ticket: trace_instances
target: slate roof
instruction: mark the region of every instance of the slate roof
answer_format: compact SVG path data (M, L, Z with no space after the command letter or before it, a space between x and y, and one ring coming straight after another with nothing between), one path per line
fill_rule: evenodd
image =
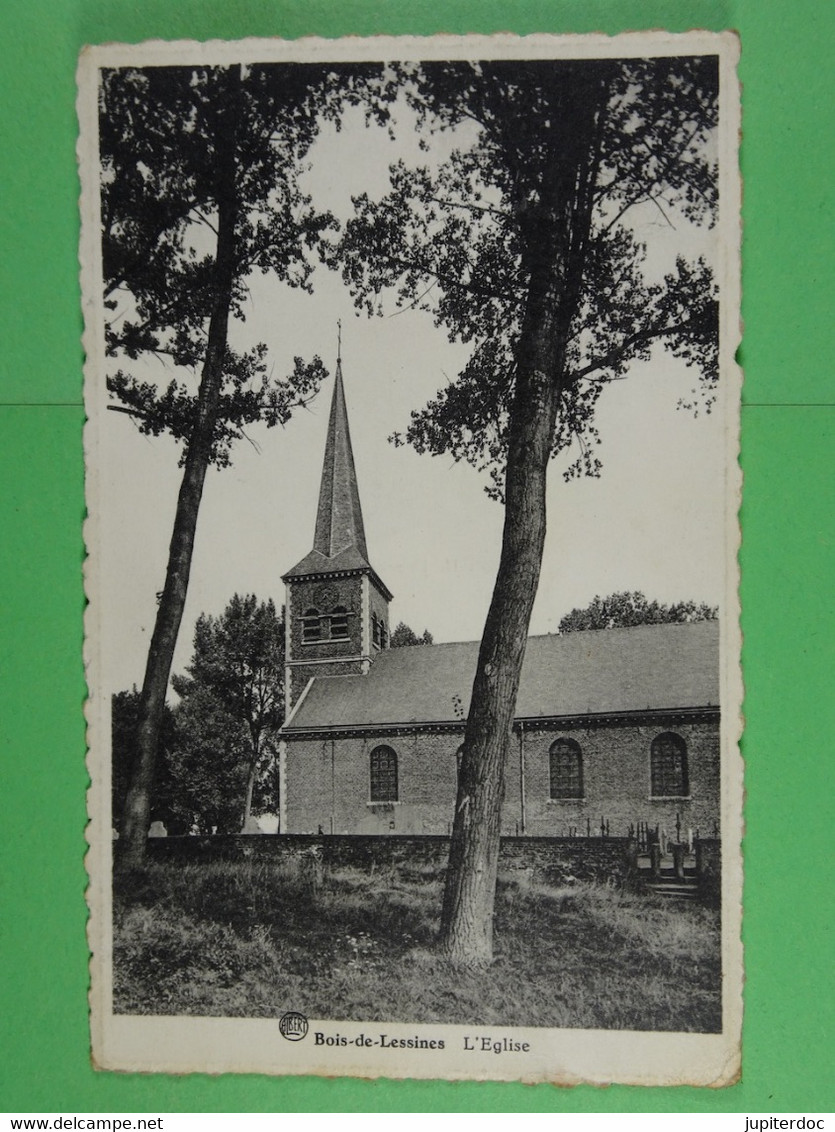
M527 720L618 713L719 707L719 626L717 621L688 624L657 625L533 637L528 641L515 717ZM367 676L315 678L284 729L287 734L314 729L460 722L466 717L479 648L479 641L389 649L378 656Z
M372 571L369 564L355 546L350 546L331 557L327 556L316 550L312 550L295 566L286 574L284 578L309 575L313 574L360 570L367 572Z
M311 573L324 573L350 569L370 569L347 414L340 357L337 364L329 418L314 537L313 550L283 577L294 577Z

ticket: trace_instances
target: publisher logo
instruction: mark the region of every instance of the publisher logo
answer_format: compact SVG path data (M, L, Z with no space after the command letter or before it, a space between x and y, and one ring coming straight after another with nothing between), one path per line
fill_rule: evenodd
M290 1041L300 1041L305 1037L308 1031L308 1022L306 1016L298 1012L292 1011L288 1011L283 1014L279 1021L279 1028L280 1032L284 1038Z

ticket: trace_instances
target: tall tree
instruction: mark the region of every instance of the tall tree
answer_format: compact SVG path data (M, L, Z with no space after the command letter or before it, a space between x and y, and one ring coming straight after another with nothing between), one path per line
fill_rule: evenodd
M135 754L135 744L140 697L139 690L135 687L129 691L125 690L113 695L111 707L111 763L112 767L111 784L112 818L114 830L121 836L121 822ZM165 704L160 737L160 757L157 762L151 801L150 818L164 822L169 832L188 832L191 822L183 824L177 804L177 787L171 776L166 756L174 748L176 741L175 717L170 705Z
M667 604L648 600L643 593L623 591L602 598L597 594L586 608L575 608L561 619L558 628L559 633L590 630L598 630L651 624L684 623L718 619L718 608L688 600Z
M241 832L241 808L246 786L249 758L249 750L245 726L228 711L209 690L201 685L176 709L176 736L174 745L165 752L166 769L173 783L173 803L178 816L189 832L205 834L230 834Z
M230 321L243 321L247 277L253 271L272 272L290 286L307 287L311 255L333 218L315 211L297 183L300 161L312 143L323 115L335 114L340 101L356 98L356 81L363 69L288 65L107 70L102 76L100 106L102 243L107 353L129 365L108 375L108 388L143 431L156 435L166 430L182 443L182 476L167 565L141 693L134 769L126 800L120 856L129 865L144 858L151 789L167 686L187 592L198 513L208 464L227 465L231 446L249 422L285 423L294 407L312 396L325 372L318 357L307 366L297 357L293 373L281 383L267 380L266 348L259 344L246 351L233 350L229 338ZM161 357L182 376L161 388L130 371L130 363L141 357ZM200 373L196 394L192 379Z
M260 604L254 595L234 596L220 616L200 615L194 632L194 651L187 677L173 677L173 687L181 699L176 715L178 736L176 760L180 779L188 775L206 782L205 794L224 798L224 803L237 819L237 828L246 829L253 810L253 797L258 781L267 777L276 752L276 735L284 717L284 621L277 614L272 600ZM206 751L217 771L208 771ZM227 826L231 817L211 823ZM216 787L220 776L224 782L223 790ZM219 804L213 800L214 811L219 811Z
M389 646L393 648L418 645L425 645L433 643L433 635L426 628L420 637L410 626L401 621L392 632L390 639Z
M439 942L442 951L457 961L478 966L492 959L492 923L506 759L533 603L538 585L545 534L546 471L550 457L581 436L581 454L574 471L599 471L592 414L604 383L625 376L633 359L646 357L655 341L699 368L709 405L717 375L717 304L709 266L680 259L662 281L652 281L642 271L645 250L629 229L629 212L640 204L710 222L716 203L716 179L708 143L717 118L718 67L715 57L653 60L501 62L425 64L414 72L410 96L428 131L465 126L473 140L439 169L393 167L391 193L380 202L362 196L342 244L344 277L368 312L380 311L380 293L393 286L403 302L430 310L452 337L475 345L464 371L422 411L414 414L406 438L420 451L449 452L490 471L492 493L505 501L501 559L481 643L464 743Z

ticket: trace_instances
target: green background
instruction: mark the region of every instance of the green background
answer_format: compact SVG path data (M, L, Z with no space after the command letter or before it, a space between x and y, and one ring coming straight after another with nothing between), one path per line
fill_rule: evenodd
M826 790L833 735L833 537L835 402L832 387L832 54L835 5L817 0L623 0L529 1L361 0L25 0L4 6L0 75L2 128L0 454L0 748L3 758L0 805L3 1020L0 1109L31 1111L315 1111L319 1110L606 1111L818 1111L832 1108L828 1007L831 985L828 929L832 816ZM75 96L76 55L84 43L169 38L268 36L601 31L650 28L736 28L742 36L744 220L744 394L742 456L745 478L742 566L747 773L745 919L746 971L743 1081L728 1090L557 1087L499 1084L96 1074L89 1063L84 888L84 679L81 661L83 479Z

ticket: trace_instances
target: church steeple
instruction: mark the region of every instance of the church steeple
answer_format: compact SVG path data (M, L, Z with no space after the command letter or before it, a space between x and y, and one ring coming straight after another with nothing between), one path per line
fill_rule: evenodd
M332 398L320 489L313 550L331 559L353 546L367 562L368 555L347 414L342 373L340 344Z
M392 596L369 562L345 399L340 342L326 437L313 546L310 552L282 577L286 584L286 709L296 702L311 678L366 673L376 654L389 646L388 606Z

